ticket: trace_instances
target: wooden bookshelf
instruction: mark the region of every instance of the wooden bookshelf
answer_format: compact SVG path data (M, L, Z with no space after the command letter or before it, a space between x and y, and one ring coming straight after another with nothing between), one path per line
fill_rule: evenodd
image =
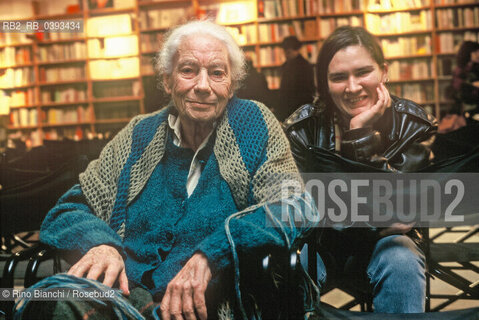
M385 47L392 43L410 40L410 44L420 41L425 42L414 52L402 52L386 54L386 59L390 65L396 63L403 69L406 60L412 63L424 62L428 63L427 73L421 76L397 77L389 83L393 93L416 101L439 118L441 113L449 109L451 101L443 97L445 84L450 81L454 63L447 62L448 67L443 67L443 59L448 58L454 60L458 48L461 42L465 40L479 41L479 3L475 0L463 1L452 0L386 1L326 0L316 1L310 12L305 11L305 1L303 1L302 10L295 16L284 12L290 1L277 1L259 0L263 2L264 16L258 19L258 25L269 23L279 24L290 21L303 21L306 17L315 19L318 26L318 34L316 38L317 52L326 36L338 26L345 24L363 26L378 37ZM280 68L276 60L264 61L258 51L258 60L254 65L268 75L270 88L277 88L279 80L279 72L275 72L275 68ZM449 19L453 26L441 27L441 22L437 20L441 10L452 10L453 19ZM259 50L280 45L280 40L263 42L259 33ZM395 21L420 21L417 26L410 27L413 23L383 23L388 19ZM370 25L373 20L389 27L399 27L398 30L390 31L381 26ZM440 41L453 47L446 52L441 51ZM305 45L312 39L296 34ZM316 55L310 56L310 62L315 63ZM293 1L299 10L301 1ZM265 5L269 2L269 16ZM466 23L466 16L470 20L471 15L473 20ZM418 95L414 90L422 90ZM443 73L446 68L448 73ZM400 70L402 74L408 74ZM270 8L275 7L276 11Z
M205 16L219 12L218 8L231 0L134 0L128 8L89 9L87 0L79 0L82 10L76 13L33 16L24 20L80 19L83 23L83 33L43 34L43 36L21 34L0 36L0 96L9 96L12 102L10 132L31 135L33 131L40 141L44 138L59 138L80 132L83 139L97 134L112 135L136 114L149 111L162 105L145 105L151 102L155 74L152 61L166 32L173 26L188 20L194 15ZM259 71L264 73L271 89L279 89L280 68L284 60L280 46L283 37L294 34L303 42L302 54L314 65L322 42L334 28L346 24L363 26L377 36L384 46L392 77L389 83L391 92L416 101L437 116L449 108L451 102L444 94L455 65L455 53L463 40L479 41L479 5L476 0L385 0L381 1L367 0L252 0L257 9L255 19L239 23L232 21L225 24ZM131 37L129 44L138 47L118 56L103 48L106 42L122 37ZM110 62L131 63L132 73L119 76L112 70L112 76L101 77L101 70L106 74ZM78 77L62 77L56 81L46 81L46 72L62 72L63 67L73 74L78 67ZM123 30L115 30L109 24L111 19L120 16L128 27ZM94 32L88 28L94 19L104 28L112 28L112 33ZM61 120L53 123L49 120L73 117L74 110L78 111L76 121ZM403 21L412 23L386 23L389 21ZM395 29L387 30L381 24ZM48 118L48 112L57 114ZM405 47L415 47L409 52ZM99 54L91 54L99 49Z

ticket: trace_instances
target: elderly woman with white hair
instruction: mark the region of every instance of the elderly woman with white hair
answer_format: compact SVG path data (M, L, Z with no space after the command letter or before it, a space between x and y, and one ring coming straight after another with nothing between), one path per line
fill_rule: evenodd
M229 300L230 311L245 314L240 298L238 260L243 256L256 257L275 250L292 250L316 221L316 211L310 197L304 193L301 179L280 124L264 105L235 97L234 92L244 75L244 58L241 50L224 28L208 21L193 21L171 31L158 55L157 68L165 91L172 96L170 104L156 113L137 116L114 138L80 176L80 183L68 191L48 214L41 228L40 238L42 242L61 250L79 252L82 256L65 274L51 277L37 284L35 288L69 287L106 291L117 286L121 291L105 305L98 301L71 301L38 305L25 301L16 305L17 315L51 318L80 318L86 316L90 319L158 317L165 319L196 319L217 318L219 307ZM287 209L296 208L294 220L288 218L292 211Z

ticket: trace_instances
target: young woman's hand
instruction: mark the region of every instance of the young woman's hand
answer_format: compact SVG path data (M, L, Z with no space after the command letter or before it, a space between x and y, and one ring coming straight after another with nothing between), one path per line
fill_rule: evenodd
M377 89L378 97L378 101L372 107L365 111L357 115L351 119L350 124L350 129L355 129L370 126L380 118L385 112L386 108L390 107L391 103L391 99L388 91L384 84L381 82Z

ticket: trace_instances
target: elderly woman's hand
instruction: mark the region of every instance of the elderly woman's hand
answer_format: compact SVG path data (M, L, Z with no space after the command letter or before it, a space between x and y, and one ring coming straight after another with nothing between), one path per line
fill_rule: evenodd
M119 283L119 287L125 295L129 295L128 282L125 269L125 265L122 257L115 247L107 245L100 245L90 249L80 260L69 269L68 274L79 277L83 277L86 272L87 274L86 278L96 280L103 274L104 274L103 284L112 287L116 280L118 279Z
M212 275L209 267L207 258L202 253L196 253L186 264L180 271L169 283L165 294L161 303L161 315L163 320L175 319L196 319L196 315L203 320L207 320L207 313L205 297L205 292Z
M350 122L350 129L355 129L370 126L375 122L383 115L385 111L391 104L391 99L388 91L384 84L381 82L377 89L378 96L378 100L375 105L363 112L353 117Z

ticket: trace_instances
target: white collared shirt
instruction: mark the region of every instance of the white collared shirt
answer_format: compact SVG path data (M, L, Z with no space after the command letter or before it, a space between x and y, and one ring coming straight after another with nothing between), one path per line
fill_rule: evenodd
M187 179L187 184L186 186L188 197L192 194L197 185L203 169L198 158L199 151L203 149L206 145L213 132L213 129L200 145L196 151L191 162L189 171ZM181 131L180 118L172 114L169 114L168 119L168 123L174 134L173 137L173 141L174 145L180 147L182 142L181 138ZM216 123L212 126L215 127Z

